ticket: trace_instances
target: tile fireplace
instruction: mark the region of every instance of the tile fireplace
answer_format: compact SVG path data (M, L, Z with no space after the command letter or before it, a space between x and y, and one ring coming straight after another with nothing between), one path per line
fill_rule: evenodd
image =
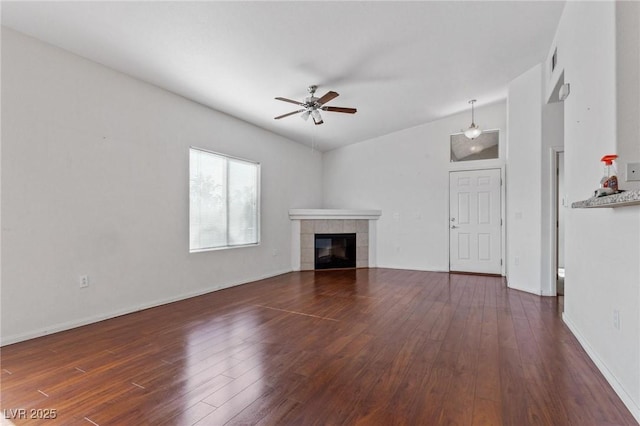
M352 267L363 268L376 266L376 222L382 212L377 210L311 209L290 209L289 214L292 224L292 270L310 270ZM339 261L327 267L323 262L317 263L316 256L319 250L325 254L326 261L327 235L331 235L339 241L353 237L354 246L350 250L355 251L355 262L347 264ZM342 248L337 248L334 257L347 257L342 255ZM318 238L323 241L317 243Z

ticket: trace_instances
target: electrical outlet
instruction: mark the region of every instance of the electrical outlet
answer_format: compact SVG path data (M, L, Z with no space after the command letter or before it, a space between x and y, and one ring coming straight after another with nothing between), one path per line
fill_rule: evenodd
M616 330L620 330L621 326L620 321L620 314L619 310L615 310L614 308L613 313L613 326Z
M626 181L640 181L640 163L627 163L626 172Z
M83 275L81 276L80 277L80 288L85 288L89 286L89 276L87 275Z

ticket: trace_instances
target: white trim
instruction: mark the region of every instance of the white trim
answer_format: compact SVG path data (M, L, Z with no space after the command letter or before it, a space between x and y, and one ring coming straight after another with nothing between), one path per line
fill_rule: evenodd
M293 220L308 219L360 219L377 220L381 215L381 210L359 210L337 209L289 209L289 218Z
M507 214L506 210L507 206L507 189L506 191L507 184L506 167L504 164L500 167L501 173L501 180L502 178L501 187L501 214L502 224L501 247L502 265L502 269L501 273L503 277L507 277L507 255L508 257L507 248Z
M464 135L465 131L458 132L450 134L449 139L449 160L450 166L455 168L457 164L463 163L479 164L481 168L493 168L490 166L486 166L496 162L503 161L504 155L504 150L501 145L501 134L502 130L499 128L493 128L489 129L481 130L482 134L489 133L498 133L498 157L494 158L479 159L473 160L460 160L456 161L452 160L451 137L454 136ZM467 167L459 166L465 169Z
M411 266L413 265L399 267L395 265L378 265L375 269L384 269L399 270L412 271L425 272L444 273L448 274L451 272L447 269L442 269L438 267L432 267L434 268L419 266Z
M300 261L301 253L301 242L300 240L301 224L300 220L292 220L291 235L291 255L292 271L301 271L301 259Z
M548 252L550 256L550 285L549 296L557 296L557 269L558 249L557 226L556 222L559 218L559 208L562 207L558 205L558 176L556 171L559 165L558 158L558 153L564 153L564 147L554 146L549 149L551 166L550 186L547 191L550 195L550 211L548 212L550 216L550 234L551 248Z
M0 346L3 346L67 330L113 318L143 310L194 297L210 293L227 288L265 279L291 272L290 268L254 277L244 280L217 285L209 288L164 299L162 299L106 313L77 320L60 323L26 333L9 336L3 336L0 342Z
M507 263L506 238L506 224L507 220L506 211L506 169L504 163L500 161L500 165L483 167L481 166L470 164L470 167L466 168L450 168L448 172L450 177L451 172L458 172L484 170L499 170L501 182L500 185L501 209L501 231L501 276L506 277L507 273L506 265ZM446 272L450 272L451 270L450 264L451 264L450 252L451 238L450 234L451 200L451 193L450 180L449 180L447 213L448 212L446 225L448 229L447 251L448 253L448 268ZM470 161L470 163L476 163L479 161ZM455 165L460 163L451 163Z
M636 404L632 396L628 394L623 385L619 382L615 376L608 368L604 361L602 361L583 335L579 331L576 325L571 320L567 314L563 313L562 318L565 323L581 345L587 354L602 374L618 396L629 410L636 420L640 423L640 406Z
M193 166L191 160L193 151L207 154L222 159L224 162L225 183L224 188L224 200L226 212L225 215L226 220L225 227L225 245L217 246L211 246L196 248L192 248L191 233L191 211L192 205L191 194L189 197L189 253L196 253L217 250L260 245L261 239L261 230L260 226L261 222L261 164L258 162L228 155L196 147L190 146L188 151L189 159L188 163L189 173L189 194L191 190L191 175ZM229 218L230 220L229 209L230 205L229 198L229 161L245 163L254 166L256 171L255 206L255 217L256 237L254 242L243 244L229 244Z
M368 225L369 223L369 240L368 247L369 251L368 256L368 267L371 268L377 267L377 222L374 220L369 220Z
M449 171L479 170L499 168L504 170L507 156L507 129L495 128L485 130L487 131L499 131L499 157L492 159L474 160L453 162L449 161L448 166ZM449 140L449 151L450 149L450 138ZM450 136L454 134L459 134L453 132Z

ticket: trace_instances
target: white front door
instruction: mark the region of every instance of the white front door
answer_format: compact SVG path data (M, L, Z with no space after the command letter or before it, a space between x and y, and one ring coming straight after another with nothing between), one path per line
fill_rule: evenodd
M501 263L501 173L499 169L463 171L450 172L450 271L501 274L502 270Z

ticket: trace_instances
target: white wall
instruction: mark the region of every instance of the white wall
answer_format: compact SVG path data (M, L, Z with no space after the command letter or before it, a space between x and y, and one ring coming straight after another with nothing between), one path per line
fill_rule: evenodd
M541 295L555 295L555 278L553 253L555 244L554 234L555 230L554 217L552 207L555 203L552 187L552 166L555 150L563 150L564 128L564 106L562 102L544 103L543 81L545 74L541 63L510 82L508 89L508 104L507 111L509 132L507 143L507 267L508 285L513 288Z
M435 122L415 127L328 152L324 154L324 204L326 208L381 209L383 214L377 224L377 251L379 267L400 268L423 270L449 271L449 223L448 219L449 187L450 153L450 134L459 132L470 123L470 113L467 111ZM476 108L476 122L484 129L500 129L500 144L504 147L505 119L505 103ZM484 161L491 168L500 167L500 161ZM469 166L458 162L457 167Z
M507 117L508 127L506 182L507 190L507 269L508 285L513 288L538 294L542 294L541 279L542 215L541 211L542 131L542 109L541 66L537 65L511 82L508 87Z
M635 416L640 421L640 235L640 206L611 209L567 209L565 243L565 320L600 369ZM610 153L624 153L627 161L639 161L625 153L634 152L638 156L638 138L623 138L618 129L629 112L638 111L639 96L622 99L617 96L616 81L620 78L630 79L629 72L636 81L640 80L637 54L628 55L624 52L616 52L616 35L630 31L637 35L638 7L631 2L567 2L559 26L554 44L558 46L559 63L564 71L564 81L571 84L571 94L564 103L565 123L565 189L570 202L589 198L597 187L602 173L601 156ZM620 311L621 324L620 331L613 327L613 310ZM639 48L640 40L636 37L634 44L627 40L627 51ZM635 12L634 20L620 16ZM547 88L555 84L550 75Z
M321 156L305 147L270 133L11 30L2 29L2 340L4 344L149 306L291 270L289 208L321 207ZM257 161L262 163L262 191L261 244L256 247L188 254L188 147L192 145ZM90 275L90 288L80 289L78 280L81 273Z

